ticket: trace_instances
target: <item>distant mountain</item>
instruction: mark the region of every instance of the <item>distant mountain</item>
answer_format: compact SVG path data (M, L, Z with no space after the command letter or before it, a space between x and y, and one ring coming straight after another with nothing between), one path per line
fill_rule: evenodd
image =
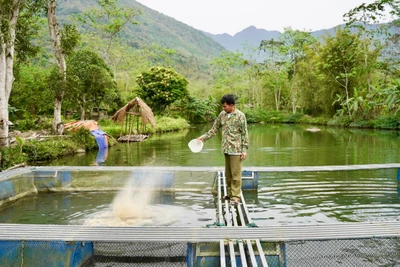
M246 54L245 45L253 47L258 47L263 40L277 39L281 33L278 31L272 31L261 29L251 26L239 32L232 36L226 33L222 34L214 34L203 32L147 7L134 0L118 0L121 5L138 9L142 11L141 15L134 18L139 22L139 25L129 25L124 31L122 38L124 38L128 44L139 49L145 46L157 45L166 48L174 49L178 54L182 61L186 61L189 65L194 62L199 65L201 70L206 71L209 60L220 55L224 51L238 51ZM97 6L96 0L59 0L58 9L58 14L65 19L70 15L82 12L90 7ZM330 28L312 32L313 36L320 38L328 33L334 35L334 28Z
M250 26L232 36L226 33L222 34L213 34L205 32L203 33L205 34L213 39L225 48L230 51L235 51L244 52L244 47L242 46L246 44L252 47L258 47L262 40L266 40L277 39L282 33L278 31L271 31L263 29L259 29L254 26ZM325 29L313 32L312 31L312 35L319 38L328 32L330 34L334 33L334 28L330 28L325 30Z
M276 39L281 33L278 31L270 31L263 29L259 29L254 26L251 26L237 33L233 36L226 33L222 34L214 34L216 35L210 33L204 32L207 36L209 36L225 48L230 51L242 51L243 45L247 43L250 46L255 47L259 46L262 40L268 40L273 38Z
M277 31L270 31L263 29L259 29L254 26L251 26L237 33L233 36L226 33L222 34L213 34L205 32L203 33L205 34L213 39L224 47L228 50L233 52L238 51L246 54L244 47L245 43L252 47L258 47L262 40L267 40L276 39L280 36L281 32ZM326 35L335 35L335 27L344 27L346 24L342 24L328 29L323 29L316 31L312 32L311 35L319 39ZM370 25L369 28L375 28L380 27L379 23L374 25Z

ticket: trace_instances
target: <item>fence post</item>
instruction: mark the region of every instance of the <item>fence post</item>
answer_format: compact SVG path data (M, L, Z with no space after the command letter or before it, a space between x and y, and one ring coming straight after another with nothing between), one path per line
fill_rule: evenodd
M397 174L397 178L398 186L400 186L400 169L398 169Z
M400 169L398 169L397 174L397 186L398 198L400 198Z

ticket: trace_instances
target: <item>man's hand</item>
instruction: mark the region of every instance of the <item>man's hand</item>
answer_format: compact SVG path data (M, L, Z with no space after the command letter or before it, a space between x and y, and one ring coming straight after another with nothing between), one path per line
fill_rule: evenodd
M241 157L240 155L241 160L245 160L247 155L246 152L242 152Z

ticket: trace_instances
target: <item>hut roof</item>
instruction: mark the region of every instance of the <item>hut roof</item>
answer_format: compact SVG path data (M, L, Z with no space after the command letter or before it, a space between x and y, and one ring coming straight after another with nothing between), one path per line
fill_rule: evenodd
M126 115L132 108L136 107L140 107L140 115L142 118L142 122L144 125L148 123L150 123L153 127L157 127L156 126L155 118L151 109L145 102L138 97L135 97L123 107L114 114L111 119L115 122L117 121L121 123L123 123Z

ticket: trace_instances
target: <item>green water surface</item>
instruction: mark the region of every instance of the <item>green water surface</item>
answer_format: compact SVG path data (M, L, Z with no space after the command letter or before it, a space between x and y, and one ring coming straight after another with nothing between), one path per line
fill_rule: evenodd
M251 216L255 223L259 225L302 223L319 223L365 221L395 221L400 219L400 200L397 182L397 168L388 170L284 173L259 173L258 191L245 194ZM400 163L400 132L396 131L319 127L320 131L314 133L306 130L314 126L282 124L271 125L249 124L250 147L247 158L243 166L244 170L247 166L311 166ZM99 156L96 150L85 154L62 158L55 161L36 163L40 165L55 165L86 166L98 164L108 166L220 166L224 164L220 147L221 137L217 136L205 143L203 150L199 153L191 153L187 145L189 141L207 131L211 125L200 125L181 132L155 135L140 143L120 144L109 149L106 159L95 161ZM41 194L24 199L6 207L0 212L0 222L15 223L43 223L80 224L95 214L108 209L116 192L74 193ZM210 193L201 194L188 192L181 193L167 196L168 201L153 201L151 208L158 209L162 204L165 209L182 209L182 215L166 224L173 225L205 225L215 221L215 200Z

